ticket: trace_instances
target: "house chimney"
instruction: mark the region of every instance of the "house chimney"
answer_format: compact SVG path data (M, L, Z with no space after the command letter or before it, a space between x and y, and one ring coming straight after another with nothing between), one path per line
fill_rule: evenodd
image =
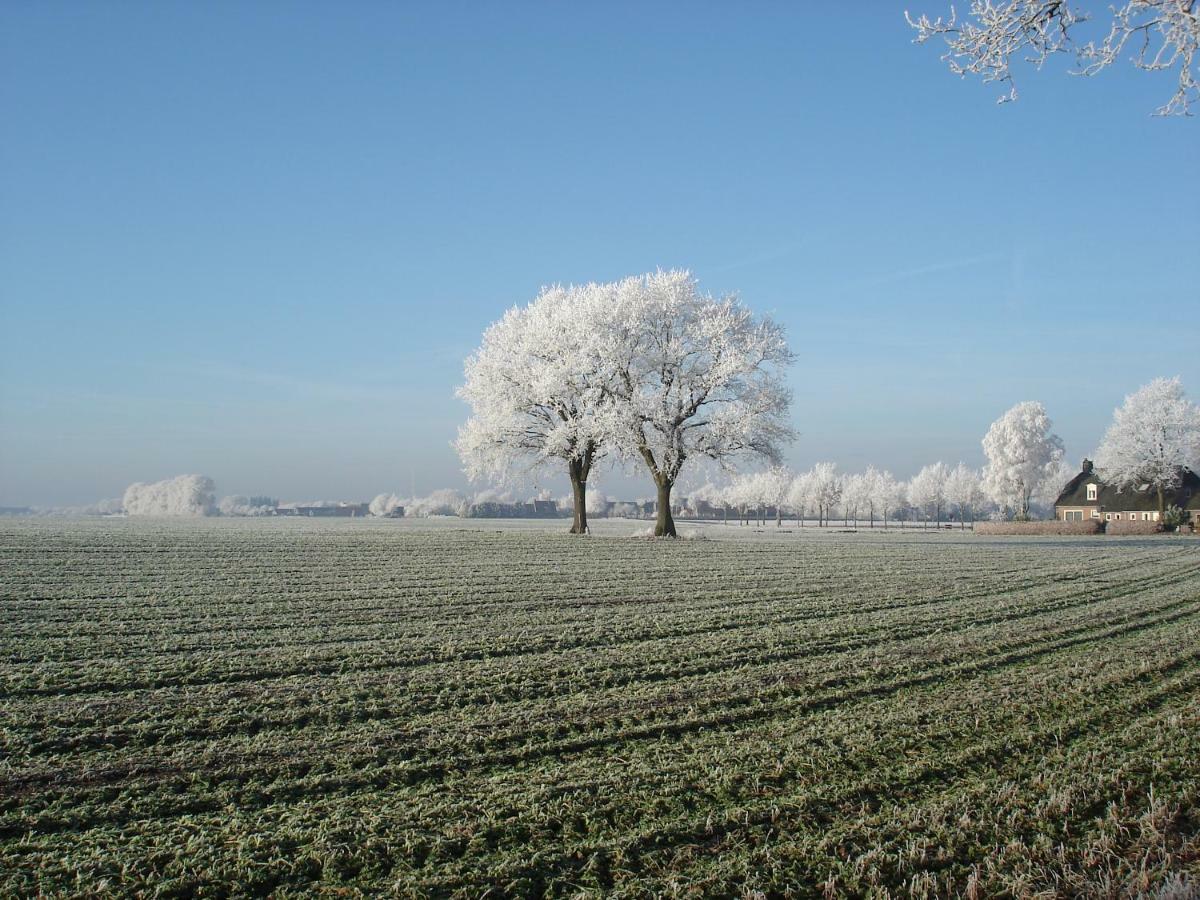
M1086 474L1090 474L1093 470L1093 464L1090 459L1084 458L1082 462L1082 472Z

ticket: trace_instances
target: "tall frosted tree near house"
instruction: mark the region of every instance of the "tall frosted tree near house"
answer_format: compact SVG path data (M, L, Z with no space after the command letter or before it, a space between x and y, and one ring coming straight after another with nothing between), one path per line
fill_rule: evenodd
M708 459L726 467L740 456L778 462L782 446L795 437L787 421L790 396L781 372L792 360L782 328L767 317L757 317L732 296L715 298L701 293L694 278L686 271L661 271L617 283L605 359L619 362L610 414L611 440L625 458L642 461L653 478L657 491L656 536L676 536L671 509L671 490L690 459Z
M1169 379L1158 378L1126 397L1123 405L1115 410L1113 420L1105 434L1096 455L1095 465L1099 475L1107 482L1126 488L1139 489L1146 485L1157 493L1159 522L1165 515L1165 492L1179 487L1183 467L1191 468L1200 463L1200 407L1188 400L1178 377Z
M1064 453L1062 440L1051 431L1052 422L1041 402L1027 401L1013 406L991 425L982 442L986 460L982 482L983 490L999 506L1015 510L1017 519L1028 520L1031 497L1057 470Z
M610 286L592 285L545 288L530 305L511 309L485 332L481 345L465 362L465 381L456 393L471 406L472 415L460 430L455 445L470 478L490 477L501 481L547 467L566 472L572 485L573 511L572 533L587 533L587 479L605 450L605 418L601 415L615 370L605 364L603 338L609 326Z

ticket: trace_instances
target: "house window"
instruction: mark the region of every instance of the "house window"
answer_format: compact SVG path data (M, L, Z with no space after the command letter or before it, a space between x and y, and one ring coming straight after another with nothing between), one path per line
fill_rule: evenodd
M1106 521L1111 521L1112 519L1112 514L1110 513L1106 513L1105 516Z
M1150 515L1148 512L1144 512L1142 517L1144 522L1145 521L1149 521L1150 519Z
M1087 501L1095 501L1097 498L1097 486L1094 484L1087 484Z
M1091 513L1091 518L1098 519L1099 517L1099 512L1094 510Z

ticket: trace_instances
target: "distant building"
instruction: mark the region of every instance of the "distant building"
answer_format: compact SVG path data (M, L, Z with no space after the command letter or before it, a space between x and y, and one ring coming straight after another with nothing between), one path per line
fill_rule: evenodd
M471 504L466 515L471 518L555 518L559 516L556 500L534 500L529 502L513 502L485 501Z
M1055 502L1055 518L1066 521L1080 521L1091 519L1106 521L1136 521L1157 522L1159 518L1157 491L1145 485L1140 489L1115 487L1102 481L1094 470L1092 461L1084 459L1080 472L1064 488ZM1165 506L1179 506L1190 513L1194 525L1200 526L1200 477L1185 467L1182 471L1181 484L1176 490L1165 492Z
M325 504L306 506L302 505L277 507L274 514L281 516L326 517L363 517L369 514L369 503L350 503L342 502L334 504Z

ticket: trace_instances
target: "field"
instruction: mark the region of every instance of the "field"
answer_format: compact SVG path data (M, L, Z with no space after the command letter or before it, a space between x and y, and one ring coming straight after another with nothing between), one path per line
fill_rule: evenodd
M656 543L609 532L583 539L484 522L424 528L408 521L41 521L0 522L0 895L395 894L415 896L665 895L698 896L1191 895L1200 879L1200 541L1182 538L990 538L952 533L824 534L712 527L723 539Z

